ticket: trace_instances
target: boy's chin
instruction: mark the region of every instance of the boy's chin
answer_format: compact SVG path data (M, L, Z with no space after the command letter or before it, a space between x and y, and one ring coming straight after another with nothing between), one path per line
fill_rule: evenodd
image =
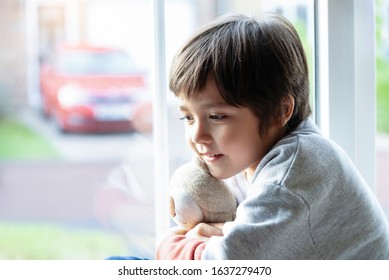
M209 169L211 175L215 178L219 180L224 180L229 178L230 177L232 176L226 176L228 175L221 173L223 172L219 172L215 170L210 169L210 171Z

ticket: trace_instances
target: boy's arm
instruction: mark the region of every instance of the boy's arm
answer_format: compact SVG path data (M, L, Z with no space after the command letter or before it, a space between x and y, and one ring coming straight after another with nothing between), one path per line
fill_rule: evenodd
M162 240L157 250L156 258L162 260L162 259L169 260L196 260L201 259L201 255L206 245L206 241L208 241L211 236L222 236L222 228L223 224L221 223L212 224L200 223L192 229L188 231L182 228L178 227L172 228L165 236Z
M156 259L161 260L200 260L202 252L204 249L206 244L204 241L184 236L186 235L171 235L164 238L157 249Z

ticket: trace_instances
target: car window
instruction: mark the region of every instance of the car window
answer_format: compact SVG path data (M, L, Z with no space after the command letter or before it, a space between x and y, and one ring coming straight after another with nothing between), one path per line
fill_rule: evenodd
M56 62L56 67L59 72L69 75L127 75L135 72L136 68L129 56L122 52L95 52L77 51L79 52L68 53L60 55Z

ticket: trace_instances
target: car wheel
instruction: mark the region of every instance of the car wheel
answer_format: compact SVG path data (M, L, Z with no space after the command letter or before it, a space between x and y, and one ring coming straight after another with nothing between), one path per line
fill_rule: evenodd
M65 134L69 132L65 125L64 124L61 120L58 114L58 112L53 119L54 125L57 131L62 134Z
M51 116L48 103L46 99L42 96L40 110L42 116L46 119L50 119Z

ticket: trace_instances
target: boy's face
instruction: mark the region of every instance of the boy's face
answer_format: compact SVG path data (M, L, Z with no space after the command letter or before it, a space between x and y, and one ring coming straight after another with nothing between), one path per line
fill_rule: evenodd
M248 179L251 178L258 164L263 157L269 150L282 136L282 129L273 124L266 134L260 137L259 130L260 123L256 116L247 107L235 107L227 104L221 96L219 91L213 79L208 79L204 89L197 93L189 99L180 99L180 104L179 108L185 122L185 127L186 141L196 154L205 162L213 176L219 179L225 179L233 176L245 170Z

